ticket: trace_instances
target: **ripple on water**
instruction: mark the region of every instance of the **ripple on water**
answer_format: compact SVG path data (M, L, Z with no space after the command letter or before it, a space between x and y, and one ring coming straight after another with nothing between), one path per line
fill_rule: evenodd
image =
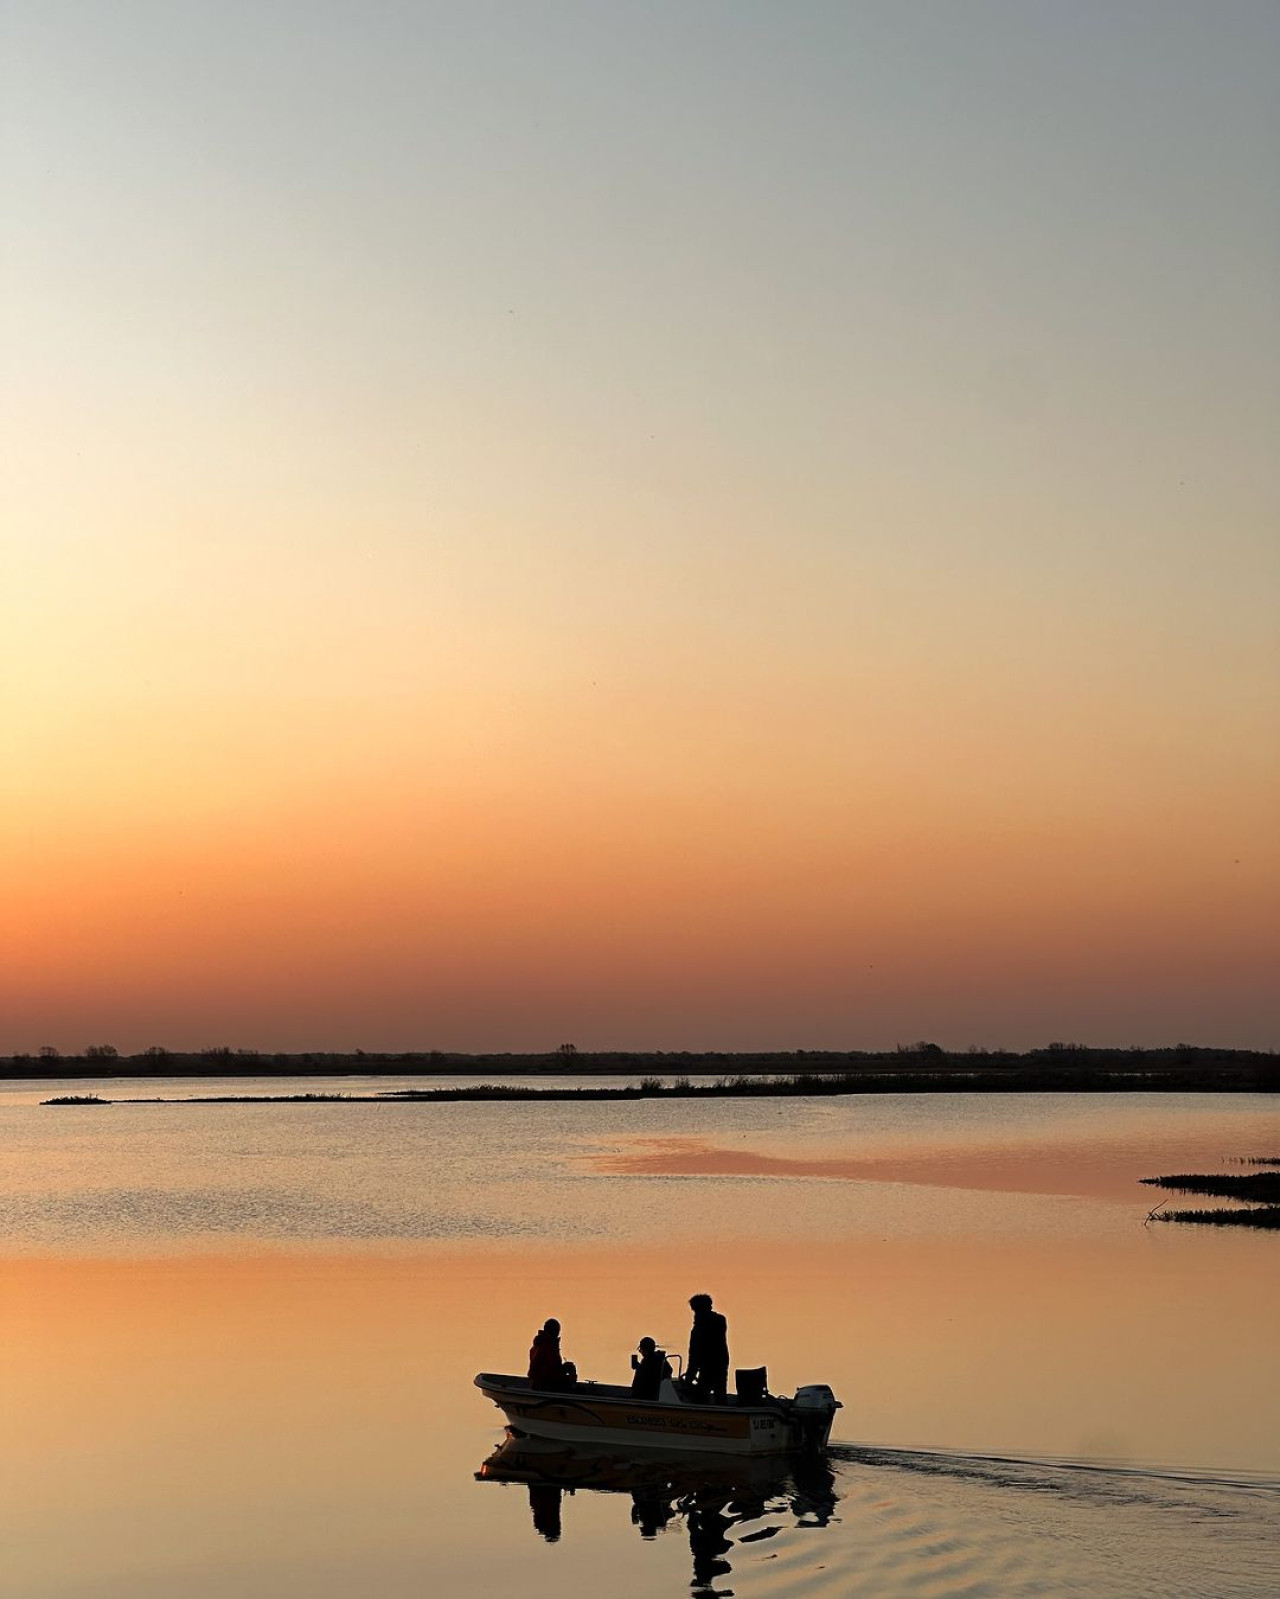
M1169 1593L1169 1572L1177 1570L1179 1594L1209 1596L1275 1594L1280 1561L1275 1529L1280 1508L1280 1482L1263 1476L1223 1478L1156 1471L1116 1470L1072 1462L1013 1461L928 1453L842 1450L836 1453L839 1518L817 1564L795 1543L772 1577L749 1591L821 1595L854 1589L862 1596L989 1596L1067 1594L1152 1595Z
M1121 1599L1170 1594L1170 1572L1177 1572L1177 1593L1191 1599L1274 1595L1280 1562L1275 1529L1280 1503L1280 1482L1264 1477L1221 1478L1154 1471L1108 1469L1084 1463L1002 1460L921 1452L844 1450L833 1453L836 1505L815 1522L796 1500L775 1499L759 1510L726 1507L721 1558L696 1560L692 1592L755 1599L829 1599L857 1592L860 1599L1017 1599L1021 1596L1106 1594ZM695 1548L701 1532L685 1508L686 1529Z
M11 1195L5 1206L7 1221L29 1246L127 1246L137 1239L164 1240L168 1246L180 1240L217 1237L304 1240L485 1239L522 1236L535 1229L514 1216L474 1215L458 1210L412 1208L276 1188L212 1188L158 1189L115 1187L64 1193Z

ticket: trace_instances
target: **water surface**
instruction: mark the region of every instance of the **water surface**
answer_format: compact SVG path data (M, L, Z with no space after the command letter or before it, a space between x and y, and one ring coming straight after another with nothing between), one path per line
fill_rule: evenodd
M1164 1169L1220 1169L1238 1155L1280 1153L1280 1113L1269 1098L1199 1096L908 1096L853 1099L40 1108L47 1084L0 1094L4 1453L0 1592L27 1595L467 1594L515 1588L524 1595L809 1594L1274 1593L1280 1580L1280 1395L1274 1361L1280 1274L1275 1237L1142 1225L1157 1197L1136 1180ZM825 1477L747 1484L629 1483L576 1459L515 1482L479 1473L501 1438L500 1417L469 1385L476 1369L521 1369L533 1326L554 1313L582 1370L617 1380L643 1333L680 1347L690 1293L705 1288L728 1314L735 1364L767 1364L775 1389L828 1380L846 1402Z

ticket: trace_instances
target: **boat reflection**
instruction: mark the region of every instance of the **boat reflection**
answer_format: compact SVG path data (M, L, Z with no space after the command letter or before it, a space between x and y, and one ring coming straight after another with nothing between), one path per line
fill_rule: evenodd
M766 1541L788 1524L799 1527L824 1527L832 1520L839 1497L831 1469L822 1456L717 1457L700 1454L646 1450L641 1458L507 1433L504 1441L476 1472L476 1480L526 1485L535 1533L552 1543L562 1536L563 1497L581 1490L630 1496L630 1518L641 1538L651 1539L681 1521L688 1536L693 1564L693 1591L711 1593L713 1583L731 1572L730 1556L737 1544Z

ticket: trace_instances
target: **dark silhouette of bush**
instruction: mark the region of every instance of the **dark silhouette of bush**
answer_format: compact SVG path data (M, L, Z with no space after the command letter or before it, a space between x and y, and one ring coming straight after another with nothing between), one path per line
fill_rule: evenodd
M1256 1228L1280 1228L1280 1171L1267 1169L1245 1173L1175 1174L1139 1179L1143 1183L1182 1193L1193 1193L1243 1202L1214 1209L1154 1211L1148 1219L1218 1226L1242 1226ZM1270 1157L1257 1157L1245 1162L1250 1165L1269 1167L1280 1163Z
M1216 1226L1231 1226L1264 1229L1280 1229L1280 1206L1254 1206L1211 1210L1171 1210L1157 1212L1152 1219L1161 1222L1187 1223Z
M1141 1183L1161 1187L1175 1192L1192 1193L1201 1195L1280 1204L1280 1171L1262 1171L1242 1174L1175 1174L1140 1179Z

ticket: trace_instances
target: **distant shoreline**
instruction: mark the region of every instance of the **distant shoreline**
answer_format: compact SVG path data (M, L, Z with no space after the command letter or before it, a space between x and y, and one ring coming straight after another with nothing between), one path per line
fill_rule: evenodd
M1170 1059L1174 1052L1078 1052L1086 1058L1071 1058L1066 1051L1007 1057L995 1064L990 1056L947 1056L939 1053L861 1057L852 1065L847 1057L749 1057L661 1056L608 1057L606 1066L537 1057L461 1057L468 1063L423 1069L352 1067L346 1060L289 1069L237 1063L237 1069L211 1070L203 1060L183 1070L102 1069L96 1061L83 1063L93 1070L49 1072L40 1080L130 1084L162 1077L186 1079L196 1088L201 1080L276 1079L284 1086L291 1077L340 1079L344 1076L422 1076L423 1087L347 1093L336 1080L333 1091L294 1093L218 1093L129 1100L133 1103L335 1103L398 1103L470 1100L616 1100L645 1098L814 1097L868 1094L967 1093L1280 1092L1280 1058L1268 1055L1202 1052L1210 1059ZM483 1077L530 1077L530 1082L449 1084L449 1076ZM44 1103L85 1104L117 1102L92 1094L67 1094ZM547 1075L606 1078L599 1083L538 1083ZM606 1081L624 1073L641 1081L621 1084ZM715 1060L718 1071L701 1064ZM790 1068L778 1071L779 1059Z
M0 1081L26 1081L278 1078L405 1077L435 1080L452 1077L642 1077L727 1079L840 1077L871 1091L885 1091L885 1081L892 1078L895 1091L971 1090L980 1079L984 1089L1015 1091L1041 1089L1097 1091L1111 1087L1280 1092L1280 1054L1189 1045L1150 1049L1121 1049L1059 1044L1024 1052L972 1049L954 1052L926 1043L891 1051L697 1052L587 1052L566 1047L547 1053L346 1052L271 1053L223 1048L186 1052L154 1050L127 1056L101 1045L81 1055L18 1055L0 1058Z

